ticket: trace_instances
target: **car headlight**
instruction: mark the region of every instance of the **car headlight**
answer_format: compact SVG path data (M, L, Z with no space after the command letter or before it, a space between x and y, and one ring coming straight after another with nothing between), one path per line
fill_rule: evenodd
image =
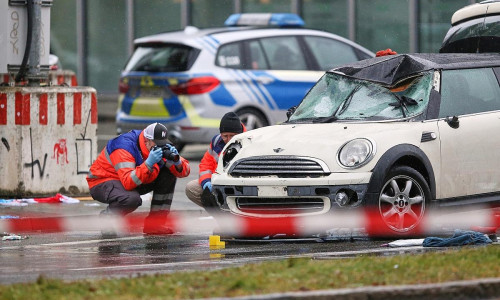
M222 159L223 163L223 167L226 168L234 158L242 147L240 143L239 142L235 142L233 143L232 143L227 147L223 153L223 157Z
M357 168L362 166L369 162L373 157L375 153L375 143L368 139L360 138L349 141L344 144L340 149L337 156L338 161L341 166L348 169Z

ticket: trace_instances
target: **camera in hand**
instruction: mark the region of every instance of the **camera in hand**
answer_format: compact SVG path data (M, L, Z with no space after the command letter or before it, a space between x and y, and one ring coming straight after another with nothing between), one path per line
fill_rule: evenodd
M163 149L162 150L162 157L168 160L176 162L179 161L180 157L179 155L172 152L171 152L168 144L165 145L161 147L157 146L155 146L150 150L155 150L159 148Z

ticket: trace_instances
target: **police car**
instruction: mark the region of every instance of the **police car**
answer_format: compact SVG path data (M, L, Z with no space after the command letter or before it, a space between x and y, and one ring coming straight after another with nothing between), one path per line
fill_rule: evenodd
M220 118L228 111L236 112L249 130L285 121L287 110L300 102L306 93L325 72L335 66L372 57L374 53L344 38L323 31L304 29L304 21L295 14L234 14L227 19L223 28L200 29L188 26L182 31L165 33L135 39L135 51L129 59L121 75L119 86L120 95L116 119L118 133L143 128L153 122L159 122L169 127L170 139L180 147L189 143L209 143L212 136L218 133Z

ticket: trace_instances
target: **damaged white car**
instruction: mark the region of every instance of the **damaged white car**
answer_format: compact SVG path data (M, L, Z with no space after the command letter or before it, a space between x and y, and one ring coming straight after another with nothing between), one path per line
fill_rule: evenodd
M397 234L412 234L429 208L479 203L500 204L500 141L497 136L500 131L500 54L415 54L379 57L340 67L327 72L309 92L298 106L292 109L288 121L283 124L252 130L234 137L226 146L220 158L218 168L212 178L213 192L220 209L237 215L262 218L270 217L319 215L337 211L369 206L374 208L388 230Z

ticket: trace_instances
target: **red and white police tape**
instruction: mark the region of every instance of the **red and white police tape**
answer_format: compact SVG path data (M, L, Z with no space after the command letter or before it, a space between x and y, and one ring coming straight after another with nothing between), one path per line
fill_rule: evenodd
M213 218L195 216L172 211L167 218L148 218L149 225L166 226L170 228L175 232L186 233L198 233L217 228L217 233L221 235L236 236L264 236L276 234L282 234L300 236L308 236L313 235L337 228L344 229L363 230L370 236L401 236L402 233L398 233L388 228L377 212L364 210L340 212L316 216L297 216L258 218L244 217L227 214L217 215ZM60 217L26 216L15 219L6 219L0 220L0 232L27 233L38 233L84 231L113 231L119 234L127 234L142 233L145 218L148 213L133 213L126 216L68 216ZM430 212L426 214L417 227L412 230L412 234L425 235L443 233L456 229L481 231L485 233L494 233L500 229L500 209L478 209L466 212L446 211Z

